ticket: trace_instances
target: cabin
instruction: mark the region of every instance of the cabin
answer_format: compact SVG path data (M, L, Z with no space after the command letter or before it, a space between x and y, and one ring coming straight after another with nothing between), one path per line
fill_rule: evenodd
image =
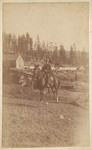
M25 59L21 54L6 54L8 55L4 55L3 58L3 63L5 67L6 65L6 69L8 64L9 68L23 69L24 69L24 65Z
M23 57L19 54L16 60L16 69L24 69L24 61Z

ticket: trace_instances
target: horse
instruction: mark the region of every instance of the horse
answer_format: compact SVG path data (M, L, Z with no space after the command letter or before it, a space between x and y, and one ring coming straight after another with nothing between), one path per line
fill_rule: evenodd
M54 100L55 98L58 103L58 95L59 81L53 74L52 72L48 73L49 72L43 72L42 70L38 69L35 68L35 74L33 80L33 87L39 90L40 92L40 101L43 101L43 92L45 88L48 88L48 91L50 91L50 88L54 96Z

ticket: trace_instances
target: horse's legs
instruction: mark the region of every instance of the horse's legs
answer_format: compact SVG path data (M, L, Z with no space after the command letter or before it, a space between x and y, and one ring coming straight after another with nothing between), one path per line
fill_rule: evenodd
M58 97L58 95L56 95L56 99L58 103L59 102Z
M57 103L58 101L58 92L56 87L55 86L56 97Z
M34 83L32 82L31 86L33 91L33 88L34 90L33 85Z
M52 92L54 96L54 100L55 98L55 92L53 87L51 87Z
M43 99L43 90L40 90L40 101L44 100Z
M54 95L54 99L56 99L58 103L58 98L57 88L53 87L51 89Z
M50 94L50 87L48 87L48 94Z

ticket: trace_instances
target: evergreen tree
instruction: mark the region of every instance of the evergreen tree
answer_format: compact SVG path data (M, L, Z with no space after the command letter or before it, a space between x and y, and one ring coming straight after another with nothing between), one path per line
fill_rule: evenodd
M12 40L13 52L16 53L17 53L18 48L17 43L17 39L14 33L12 36Z
M70 64L74 66L75 64L76 66L76 55L75 51L74 51L72 46L71 45L70 52Z
M45 41L42 41L42 50L45 51L46 51Z
M58 47L55 45L53 48L52 57L52 59L55 65L56 64L58 63Z
M61 64L65 64L66 62L66 52L64 48L64 46L60 45L59 55L59 59Z

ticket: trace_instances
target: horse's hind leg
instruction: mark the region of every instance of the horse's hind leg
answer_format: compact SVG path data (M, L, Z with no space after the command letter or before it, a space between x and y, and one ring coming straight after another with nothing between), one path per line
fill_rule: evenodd
M59 101L58 98L58 92L56 87L55 89L56 93L56 97L57 103Z
M52 91L54 95L54 100L55 98L58 103L58 96L57 89L55 88L51 88Z
M51 89L54 96L54 100L55 98L55 91L53 87Z

